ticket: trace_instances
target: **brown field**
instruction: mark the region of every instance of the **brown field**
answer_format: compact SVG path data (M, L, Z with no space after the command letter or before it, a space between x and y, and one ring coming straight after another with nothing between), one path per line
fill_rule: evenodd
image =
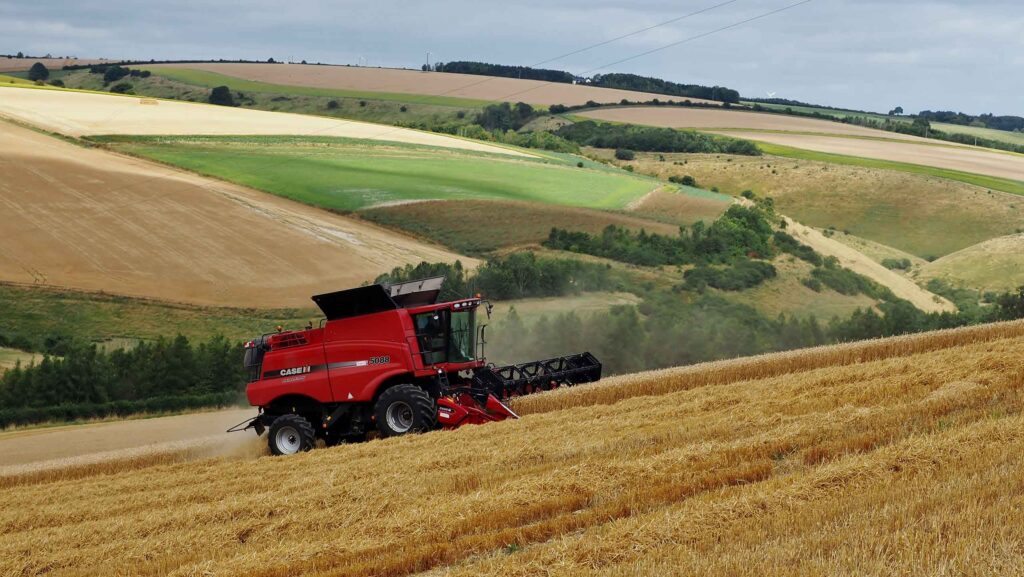
M34 63L39 62L43 64L51 71L60 70L63 66L70 65L88 65L97 64L114 61L99 59L74 59L52 58L25 58L21 59L13 58L0 58L0 73L5 72L28 70Z
M712 222L722 215L731 203L718 200L690 195L658 189L646 195L628 207L629 212L638 216L658 220L676 225L691 225L699 221Z
M288 458L208 458L182 464L143 455L107 468L6 477L0 485L0 573L16 575L243 575L259 577L294 575L786 575L1019 575L1024 563L1024 375L1016 356L1024 341L1024 323L1017 322L722 362L614 378L601 383L522 399L515 407L525 416L519 421L320 450Z
M738 138L766 142L820 152L909 163L1019 180L1024 180L1024 155L1002 153L985 149L937 141L822 120L740 111L706 110L660 107L627 107L586 112L585 116L603 120L682 128L697 128ZM814 134L786 134L785 132L808 133ZM863 137L874 137L887 140L878 140Z
M0 115L50 131L71 136L102 135L299 135L354 138L397 142L520 156L529 155L504 147L444 135L370 123L299 114L273 112L186 102L50 89L4 87L0 86ZM145 100L152 104L141 104Z
M883 141L839 137L733 131L722 134L744 139L761 141L819 152L915 164L1016 180L1024 180L1024 155L1007 153L965 146L957 147L953 146Z
M309 295L363 283L392 268L409 262L455 260L457 255L389 231L280 198L173 169L94 149L87 149L7 123L0 123L0 219L5 223L4 250L0 255L0 280L61 286L186 302L240 306L309 306Z
M460 252L476 254L506 248L540 243L547 238L552 227L597 233L609 225L674 235L678 233L678 227L671 224L600 210L511 201L461 200L457 201L436 201L408 203L367 209L358 214L370 221L433 240Z
M720 129L725 130L757 130L795 132L881 138L926 142L936 142L917 137L825 120L768 113L736 110L720 110L668 107L623 107L619 108L607 108L579 113L581 116L606 121L676 128L690 128L706 130Z
M674 97L658 94L529 80L446 73L424 73L416 70L291 64L227 63L152 64L145 67L157 71L160 67L203 70L249 80L277 84L360 91L417 94L494 101L517 101L546 106L555 104L578 105L591 100L600 103L617 103L624 99L633 101L664 100L686 100L716 104L721 103L699 99Z
M954 286L963 286L983 291L1015 291L1024 285L1024 235L1018 234L990 240L946 256L931 263L925 264L921 270L921 276L925 279L939 278L948 281Z

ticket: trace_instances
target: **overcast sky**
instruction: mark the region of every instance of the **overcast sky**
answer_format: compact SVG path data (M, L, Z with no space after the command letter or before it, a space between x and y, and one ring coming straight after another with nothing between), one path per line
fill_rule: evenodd
M356 64L362 56L370 66L419 67L430 49L433 61L470 60L529 65L726 1L722 0L531 0L366 1L294 0L149 1L107 0L102 2L0 0L0 52L140 59L288 59ZM814 0L790 10L602 70L656 76L679 82L729 86L750 97L775 92L781 97L837 106L884 111L901 104L909 113L928 108L1024 115L1024 0ZM791 4L798 0L738 0L705 13L545 65L579 74L627 57L721 28Z

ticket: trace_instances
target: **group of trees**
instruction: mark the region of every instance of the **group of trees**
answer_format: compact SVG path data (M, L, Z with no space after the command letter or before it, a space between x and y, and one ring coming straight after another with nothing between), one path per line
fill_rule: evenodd
M608 266L568 259L561 259L538 257L534 252L523 252L489 259L474 272L467 272L459 261L453 264L441 263L422 263L394 269L390 272L375 279L376 283L394 283L436 276L446 276L446 281L440 296L441 300L452 300L479 293L489 298L501 300L558 296L590 291L616 290L621 287L618 279Z
M760 156L761 152L753 142L691 131L631 125L606 124L588 120L563 126L554 133L558 136L583 146L655 152L713 153Z
M535 118L537 114L534 108L528 104L521 102L512 105L506 101L501 103L488 105L477 115L476 123L488 131L499 131L518 130Z
M712 87L677 83L657 78L621 73L598 74L590 80L589 84L595 86L643 92L649 92L674 96L712 100L728 103L740 103L740 94L737 90L716 86Z
M601 87L647 92L690 98L713 100L729 103L740 103L740 94L737 90L716 86L712 87L677 83L657 78L621 73L600 74L588 79L576 76L566 71L533 68L525 66L512 66L469 61L456 61L445 63L440 62L431 66L423 65L422 70L501 77L528 79L562 83L578 83Z
M175 338L141 343L133 348L105 352L93 344L76 343L65 340L37 364L30 366L17 366L0 376L0 427L50 420L70 420L147 411L163 411L233 403L240 400L245 383L241 346L220 336L196 345L180 334Z
M926 110L919 113L917 117L933 122L937 122L967 126L978 126L1007 131L1024 131L1024 117L1016 116L996 116L992 114L971 115L960 112L948 111L934 111Z
M431 67L433 71L478 75L538 80L563 83L572 83L574 79L573 74L564 71L533 68L525 66L512 66L469 61L454 61L445 63L437 63ZM427 69L425 64L423 69Z
M606 374L617 374L815 346L950 328L986 322L1024 318L1024 290L1003 295L990 307L979 313L924 313L909 303L901 300L857 311L849 318L823 321L814 317L779 316L770 319L752 307L732 302L712 294L702 294L690 301L667 293L651 294L637 306L617 306L606 312L582 315L570 311L527 324L517 315L511 314L494 325L488 333L490 343L488 349L496 362L513 362L589 350L601 360Z
M681 227L679 235L674 237L655 233L650 234L643 230L635 233L625 228L609 225L599 235L553 228L543 246L549 248L592 255L643 266L652 266L719 263L726 264L749 258L771 258L775 253L771 242L773 228L768 216L762 209L733 205L718 219L709 226L700 221L691 227Z

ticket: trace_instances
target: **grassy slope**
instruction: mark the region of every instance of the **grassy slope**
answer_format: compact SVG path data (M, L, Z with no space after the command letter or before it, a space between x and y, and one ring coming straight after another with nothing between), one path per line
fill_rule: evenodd
M478 106L455 106L398 100L368 99L294 92L292 86L280 86L282 92L247 92L238 104L244 108L318 115L389 124L444 123L468 123L478 111ZM148 78L129 77L123 80L131 84L135 93L147 96L196 102L206 102L211 89L202 85L186 83L163 76L154 75ZM63 78L69 88L108 91L110 86L103 84L102 76L78 70ZM332 101L337 104L333 107L329 105Z
M523 420L322 450L282 459L215 459L158 466L144 454L78 471L67 481L64 471L4 479L0 527L0 572L187 574L204 572L255 575L407 575L432 570L451 575L535 575L540 567L559 575L678 574L856 574L861 575L1010 574L1022 564L1024 457L1024 376L1015 360L1024 340L1024 325L1017 323L718 363L612 379L604 383L530 397L515 405Z
M922 257L939 257L993 238L1011 234L1024 227L1024 202L1016 196L933 176L874 168L777 157L756 158L721 155L665 155L665 162L658 161L658 155L642 154L632 163L637 171L663 178L687 175L694 176L702 187L719 187L724 192L735 195L749 189L761 195L775 198L779 211L801 222L819 228L832 227ZM611 159L611 152L589 149L587 154Z
M23 366L29 365L42 359L41 355L26 352L14 349L0 347L0 374L14 367L20 363Z
M938 278L948 281L954 286L962 286L982 291L1015 291L1024 284L1024 235L1013 235L990 240L946 256L932 263L926 264L921 270L921 277L925 279Z
M287 137L248 138L244 137L141 138L136 142L115 144L117 149L318 206L340 211L350 211L386 203L414 200L449 199L485 199L518 200L595 208L621 208L659 186L654 180L618 172L580 168L559 159L545 161L505 159L491 155L456 152L450 150L394 144L377 144L339 139Z
M598 233L608 225L624 226L632 230L642 229L663 234L677 234L677 226L616 213L583 208L575 208L537 203L471 200L467 201L441 201L403 204L370 209L359 212L360 216L380 225L395 228L433 240L464 254L476 255L506 248L539 243L547 238L551 228L556 227Z
M155 339L161 336L173 336L179 333L201 341L220 333L234 340L242 340L271 331L278 324L296 328L320 316L313 306L306 310L286 309L275 310L208 307L58 289L0 284L0 334L10 337L23 337L36 344L53 335L64 335L87 341L100 342L118 339Z
M281 85L247 80L211 72L193 69L171 68L150 68L139 66L143 70L150 70L153 74L184 83L210 88L225 85L236 91L262 93L289 94L375 100L382 100L463 108L482 108L489 101L443 96L424 95L320 88L292 85Z
M793 159L825 162L834 164L901 171L916 174L940 177L978 186L1015 194L1024 195L1024 182L947 169L900 162L849 156L812 151L768 143L758 142L758 146L764 153Z

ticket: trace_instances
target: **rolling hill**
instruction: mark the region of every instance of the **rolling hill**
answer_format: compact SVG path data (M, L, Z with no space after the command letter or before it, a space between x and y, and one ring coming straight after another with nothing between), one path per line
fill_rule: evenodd
M740 111L711 111L661 107L628 107L596 110L582 115L608 121L678 128L694 128L750 140L829 154L890 161L983 175L1016 181L1024 181L1024 155L1003 152L932 140L822 120Z
M319 450L286 458L208 457L191 445L157 457L138 451L76 468L9 473L0 479L0 496L16 506L0 509L0 572L68 576L123 571L142 576L205 572L238 575L534 575L541 566L550 574L738 574L754 567L769 573L887 575L913 567L912 574L1006 574L1019 565L1021 457L1024 452L1024 376L1014 359L1024 340L1024 324L1016 322L629 375L586 386L527 397L515 404L522 420Z
M70 136L105 135L298 135L366 139L477 151L515 156L531 156L530 154L491 144L432 133L355 121L191 103L87 92L7 87L0 91L0 115L50 131Z
M363 283L369 277L409 262L456 260L456 254L368 224L228 184L96 149L88 149L8 123L0 122L0 166L5 177L0 180L0 216L6 224L5 249L0 257L0 279L27 284L51 285L198 303L252 306L309 306L309 295Z
M647 101L655 98L685 100L657 94L542 81L399 69L289 64L186 63L174 64L146 65L146 69L170 78L210 87L227 84L240 90L281 91L280 86L293 86L336 91L339 96L347 94L366 97L383 96L393 98L397 95L423 95L434 97L438 103L459 99L476 101L477 105L495 101L521 101L536 105L547 106L556 104L577 105L592 101L600 103L616 103L622 100ZM713 104L719 102L688 99Z

